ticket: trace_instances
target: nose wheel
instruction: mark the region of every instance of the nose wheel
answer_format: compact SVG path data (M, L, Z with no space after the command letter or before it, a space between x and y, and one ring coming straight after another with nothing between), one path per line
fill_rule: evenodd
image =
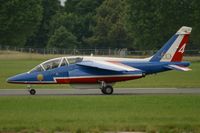
M36 90L34 89L30 89L29 92L31 95L35 95L36 94Z
M31 88L30 84L29 86L27 86L28 89L30 94L33 95L37 94L36 93L36 90Z

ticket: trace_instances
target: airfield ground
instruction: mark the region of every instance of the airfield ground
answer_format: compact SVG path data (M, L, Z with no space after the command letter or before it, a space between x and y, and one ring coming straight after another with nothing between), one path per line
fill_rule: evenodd
M196 133L200 132L200 96L189 94L185 95L181 94L171 95L167 94L159 95L154 95L132 95L94 96L77 96L73 97L64 95L60 96L4 96L0 97L0 132L60 132L64 131L77 132L87 132L120 131L131 131L160 132L187 132ZM119 83L114 87L138 87L136 88L148 87L155 88L160 87L175 88L200 88L199 76L200 74L200 69L199 57L186 58L192 61L192 71L188 72L180 72L174 71L166 73L162 73L155 76L148 76L143 79ZM25 88L25 85L17 85L7 84L5 81L7 77L29 70L39 63L54 56L28 55L16 54L5 55L7 54L0 54L0 88L4 89L11 88ZM66 88L66 85L60 85L58 86L34 86L38 88Z

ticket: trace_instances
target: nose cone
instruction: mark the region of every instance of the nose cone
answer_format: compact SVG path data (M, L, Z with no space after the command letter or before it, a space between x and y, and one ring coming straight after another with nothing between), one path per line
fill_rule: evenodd
M7 83L25 83L26 81L27 73L22 73L24 74L21 74L10 77L7 79Z

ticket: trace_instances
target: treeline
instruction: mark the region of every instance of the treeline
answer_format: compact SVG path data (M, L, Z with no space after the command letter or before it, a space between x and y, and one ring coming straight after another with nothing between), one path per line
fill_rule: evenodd
M70 49L75 48L123 48L149 50L158 49L183 25L189 26L193 28L192 35L191 34L189 49L199 49L200 45L200 0L120 0L68 0L65 2L65 6L61 6L59 0L1 0L0 9L0 46L7 46L29 47L42 48L66 48Z

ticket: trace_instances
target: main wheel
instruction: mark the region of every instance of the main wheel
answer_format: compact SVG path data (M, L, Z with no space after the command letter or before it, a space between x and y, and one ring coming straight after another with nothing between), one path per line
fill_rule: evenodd
M34 89L32 89L29 91L31 95L35 95L36 94L36 90Z
M106 86L101 89L101 90L103 94L109 95L113 93L113 87L109 85Z

